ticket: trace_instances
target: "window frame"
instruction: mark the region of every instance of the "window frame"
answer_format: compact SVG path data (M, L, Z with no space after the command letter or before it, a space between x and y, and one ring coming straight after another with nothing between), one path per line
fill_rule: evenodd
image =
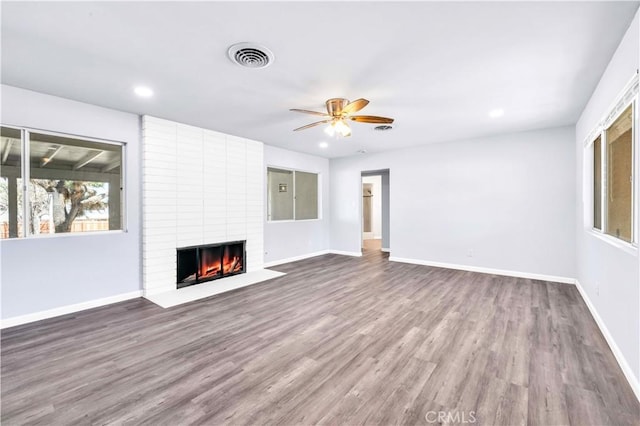
M638 188L638 176L636 169L640 163L638 157L638 114L640 98L638 91L638 73L636 73L617 99L607 111L605 118L594 129L589 135L585 147L588 151L590 162L588 177L590 182L587 186L590 190L589 222L589 232L600 239L634 254L638 251L639 234L638 236L639 224L637 220L638 206L637 192ZM631 132L631 241L626 241L606 232L609 218L607 201L609 188L608 165L609 161L608 152L607 129L628 109L631 105L632 127ZM595 228L595 201L594 197L595 191L595 141L600 137L600 221L601 229Z
M31 127L0 123L0 127L13 129L21 131L21 162L20 167L21 171L22 187L18 187L18 192L22 193L23 203L17 208L22 210L23 232L18 237L1 239L2 242L15 240L80 236L128 233L127 206L127 176L126 172L127 156L127 142L92 137L68 133L45 130ZM30 192L29 188L30 176L30 137L32 133L66 138L111 145L120 146L121 150L120 180L121 184L120 221L120 229L80 232L71 232L44 234L31 234L30 205Z
M322 220L322 184L321 173L316 171L286 167L269 164L266 167L266 189L265 217L267 223L284 223L307 222L318 221ZM292 172L293 189L292 187L293 196L292 213L293 219L274 220L269 217L270 204L269 195L269 170L272 169ZM315 174L317 177L317 218L309 219L296 219L295 215L296 207L296 198L295 194L296 182L296 172Z
M604 185L604 179L606 178L603 174L604 164L603 149L605 149L605 145L602 137L602 133L598 133L591 143L590 151L592 156L592 166L590 169L591 173L591 196L594 197L595 193L595 142L599 140L600 144L600 158L599 177L600 189L599 193L600 199L600 226L598 229L595 225L595 199L592 199L591 220L591 227L595 232L604 233L604 205L606 200L604 199L603 194L605 190Z

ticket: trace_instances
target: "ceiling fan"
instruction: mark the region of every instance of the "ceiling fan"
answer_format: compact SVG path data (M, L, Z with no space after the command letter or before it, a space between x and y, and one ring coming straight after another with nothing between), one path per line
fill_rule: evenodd
M326 119L316 122L294 129L294 131L298 131L303 130L323 124L330 123L325 131L332 136L336 134L346 137L351 135L351 130L346 121L349 120L365 123L384 124L390 124L394 122L393 118L365 115L351 115L364 108L370 101L361 98L349 103L349 99L339 98L332 98L326 101L326 105L327 113L301 109L289 109L292 111L321 116L326 117Z

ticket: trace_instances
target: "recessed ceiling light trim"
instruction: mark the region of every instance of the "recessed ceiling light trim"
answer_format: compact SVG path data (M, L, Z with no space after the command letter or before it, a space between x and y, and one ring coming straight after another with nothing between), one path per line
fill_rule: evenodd
M489 112L489 117L494 118L498 118L503 116L504 114L504 110L500 108L497 108L490 111Z
M152 89L148 87L144 86L137 86L134 88L134 92L137 96L141 97L146 98L152 97L154 93Z
M249 42L241 42L230 46L227 52L229 59L236 64L243 67L255 69L266 68L274 62L275 57L272 51L266 47L257 43Z

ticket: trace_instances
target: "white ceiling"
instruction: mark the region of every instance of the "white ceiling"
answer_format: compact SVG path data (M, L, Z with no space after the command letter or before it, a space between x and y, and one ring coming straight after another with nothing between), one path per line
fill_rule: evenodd
M375 152L414 145L574 124L638 8L638 2L298 2L100 2L34 2L14 3L2 1L2 83L130 112L152 115L258 140L271 145L328 157L351 155L360 149ZM291 112L289 108L324 110L324 101L329 97L366 98L372 102L361 113L395 117L395 129L377 133L371 124L352 123L353 137L343 139L328 138L321 126L295 133L291 129L316 121L318 117ZM230 62L225 53L231 44L244 41L260 42L272 50L277 58L269 68L255 70L242 68ZM137 84L149 85L156 93L152 99L138 99L131 90ZM487 111L500 107L506 111L501 119L490 119ZM330 143L327 149L318 148L320 140Z

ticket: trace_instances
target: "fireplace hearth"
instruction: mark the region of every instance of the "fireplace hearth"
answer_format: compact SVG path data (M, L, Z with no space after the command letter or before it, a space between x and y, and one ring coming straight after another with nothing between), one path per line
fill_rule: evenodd
M182 248L177 249L177 288L181 288L246 272L246 253L245 249L246 241L235 241L216 244L195 246Z

